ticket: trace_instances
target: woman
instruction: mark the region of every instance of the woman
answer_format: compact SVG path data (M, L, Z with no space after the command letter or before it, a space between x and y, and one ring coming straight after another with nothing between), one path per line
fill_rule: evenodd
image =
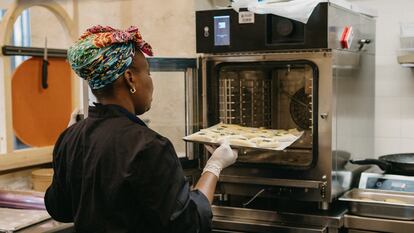
M136 115L142 114L150 109L152 99L153 87L148 64L143 53L152 56L151 47L142 38L137 28L132 27L125 31L116 30L110 27L97 26L87 30L68 51L68 59L73 69L79 76L87 81L99 103L89 109L89 117L69 127L58 139L53 154L54 175L52 184L48 189L45 196L45 203L48 211L53 218L62 222L74 222L76 232L175 232L179 233L194 232L210 232L212 215L210 206L220 171L235 162L238 154L225 143L215 150L206 165L195 189L191 191L171 142L147 127Z

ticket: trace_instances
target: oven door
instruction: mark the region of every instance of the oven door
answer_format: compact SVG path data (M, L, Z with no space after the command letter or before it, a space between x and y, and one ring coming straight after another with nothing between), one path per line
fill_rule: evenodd
M332 53L328 51L294 51L286 53L205 55L201 56L202 96L202 111L203 129L221 122L246 126L270 128L275 129L290 129L295 128L304 132L303 136L289 147L282 151L266 152L254 150L240 150L238 159L236 164L222 171L218 192L222 194L248 196L252 197L259 193L261 197L275 197L308 201L329 202L331 198L330 193L332 162L332 121L330 117L321 117L331 114L332 101ZM208 156L206 153L202 161L207 161Z

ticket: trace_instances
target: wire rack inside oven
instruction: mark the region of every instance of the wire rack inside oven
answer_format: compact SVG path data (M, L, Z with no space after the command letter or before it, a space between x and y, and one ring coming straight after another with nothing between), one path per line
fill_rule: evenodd
M312 71L310 67L302 66L295 67L288 66L271 69L224 69L219 72L219 118L221 122L228 124L235 124L252 127L279 128L298 128L304 130L312 129Z
M266 127L270 128L271 124L271 80L267 79L265 71L255 70L245 70L247 71L233 72L229 71L220 73L219 94L220 116L220 121L227 124L236 124L244 126L257 127Z

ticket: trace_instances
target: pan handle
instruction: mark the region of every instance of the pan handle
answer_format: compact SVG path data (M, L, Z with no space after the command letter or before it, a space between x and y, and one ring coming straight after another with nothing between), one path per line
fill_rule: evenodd
M363 165L376 165L380 168L385 171L389 171L391 169L392 165L389 163L388 162L377 159L367 159L363 160L350 160L350 163L354 164Z

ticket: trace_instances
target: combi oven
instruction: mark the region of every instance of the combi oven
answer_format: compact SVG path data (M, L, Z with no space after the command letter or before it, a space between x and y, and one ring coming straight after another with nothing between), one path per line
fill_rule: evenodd
M274 15L265 15L254 14L254 19L248 24L240 22L238 13L232 9L210 10L196 12L196 22L197 52L199 53L200 103L198 107L202 128L209 127L220 122L245 126L279 129L297 129L305 132L301 138L283 151L266 152L254 150L241 150L237 164L222 171L218 192L225 201L233 196L242 197L247 200L252 197L286 199L299 201L318 202L321 208L326 208L339 195L349 189L354 179L361 171L357 168L345 163L350 157L354 158L373 154L373 129L375 86L375 18L327 2L319 4L314 10L307 24ZM343 36L344 30L352 30L352 35L347 42L349 47L344 46ZM207 159L206 154L202 161Z

